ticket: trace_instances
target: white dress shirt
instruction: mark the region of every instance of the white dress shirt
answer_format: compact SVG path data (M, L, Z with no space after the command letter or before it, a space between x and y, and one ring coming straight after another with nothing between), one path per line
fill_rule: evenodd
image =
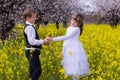
M26 21L26 24L30 24L25 28L25 31L24 29L26 36L27 34L27 38L28 40L30 45L34 45L38 46L42 44L43 44L43 40L39 40L35 39L36 34L34 28L31 26L34 24L29 23L31 22Z

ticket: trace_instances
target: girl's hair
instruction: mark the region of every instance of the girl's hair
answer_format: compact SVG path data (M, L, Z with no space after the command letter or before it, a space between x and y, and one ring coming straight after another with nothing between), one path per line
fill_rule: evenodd
M82 34L83 30L83 24L84 26L83 20L84 18L82 14L78 13L74 15L73 14L72 19L74 19L79 25L78 26L80 29L80 36Z

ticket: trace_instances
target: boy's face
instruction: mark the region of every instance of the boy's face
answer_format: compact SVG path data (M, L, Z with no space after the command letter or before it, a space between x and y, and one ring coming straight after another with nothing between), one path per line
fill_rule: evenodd
M34 13L32 13L32 16L28 18L31 23L34 24L36 20L36 14Z
M71 22L71 26L77 27L78 25L78 24L72 17Z

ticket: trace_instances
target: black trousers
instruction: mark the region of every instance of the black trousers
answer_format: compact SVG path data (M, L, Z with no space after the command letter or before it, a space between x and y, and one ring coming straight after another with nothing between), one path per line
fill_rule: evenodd
M29 77L33 80L38 80L42 72L41 65L39 57L40 53L40 51L36 50L35 50L32 52L29 51L31 50L26 50L26 56L29 61L30 64L29 69Z

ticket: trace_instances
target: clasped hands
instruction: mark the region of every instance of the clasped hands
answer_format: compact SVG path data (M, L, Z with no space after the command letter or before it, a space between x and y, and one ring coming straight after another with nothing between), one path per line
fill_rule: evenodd
M54 40L53 39L52 37L47 37L43 40L43 44L51 44L49 43Z

